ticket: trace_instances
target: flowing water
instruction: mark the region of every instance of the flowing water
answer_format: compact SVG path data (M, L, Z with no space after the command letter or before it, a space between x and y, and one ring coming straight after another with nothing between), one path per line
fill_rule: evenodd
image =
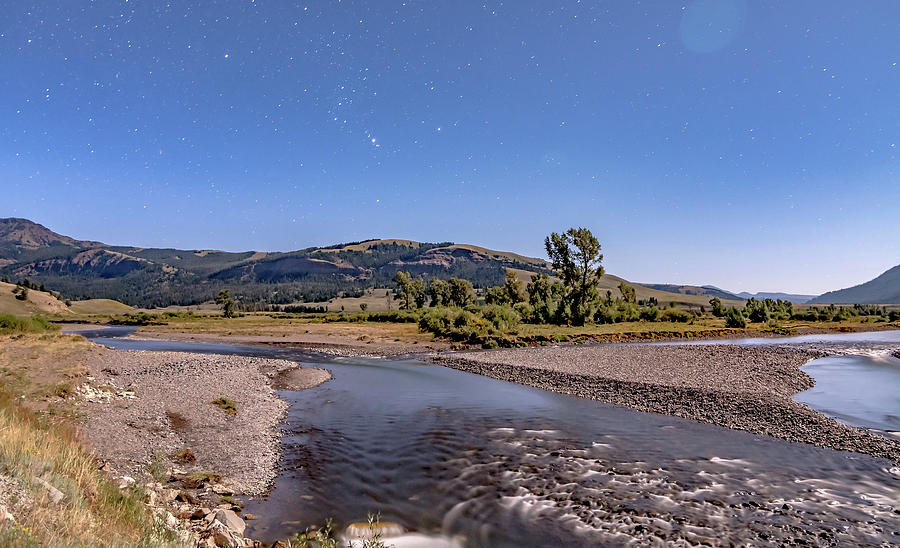
M332 371L334 379L312 390L280 393L291 405L284 428L282 469L269 496L248 501L245 510L260 517L249 522L251 537L273 541L333 517L339 528L375 512L427 537L392 540L398 546L444 543L469 546L588 546L600 544L709 543L787 543L880 545L900 543L900 470L886 460L773 439L672 417L650 414L508 383L419 362L366 358L328 358L298 350L120 339L123 331L86 333L97 342L126 349L230 353L290 359Z

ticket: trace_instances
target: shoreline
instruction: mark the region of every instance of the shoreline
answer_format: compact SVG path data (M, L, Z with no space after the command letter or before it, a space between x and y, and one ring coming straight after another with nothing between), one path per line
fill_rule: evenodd
M282 455L282 428L289 404L276 390L302 390L318 386L332 378L328 370L304 367L287 360L230 355L124 350L97 345L88 362L92 374L76 389L77 409L87 417L80 428L80 438L122 488L139 485L152 512L171 530L190 535L203 545L211 540L213 545L254 546L259 544L243 536L246 521L254 516L242 514L243 503L237 498L266 496L279 472ZM234 411L216 403L220 398L227 398Z
M76 388L81 398L77 405L89 418L81 429L90 445L118 471L141 477L155 456L167 460L179 449L189 449L195 456L196 461L176 466L190 472L203 470L223 476L221 483L237 494L252 496L265 493L276 474L281 440L278 429L287 413L287 402L276 394L276 390L301 390L319 385L331 379L328 370L301 367L296 363L284 360L230 355L124 350L101 347L101 351L93 354L89 364L92 374L87 383ZM232 400L237 410L231 414L212 403L220 397Z
M461 352L429 356L429 362L505 381L649 412L675 416L757 434L839 450L857 452L900 462L900 441L843 424L793 400L794 395L813 386L815 381L799 368L811 360L832 354L819 350L772 347L747 347L709 344L670 346L661 345L627 346L586 345L495 350L484 352Z

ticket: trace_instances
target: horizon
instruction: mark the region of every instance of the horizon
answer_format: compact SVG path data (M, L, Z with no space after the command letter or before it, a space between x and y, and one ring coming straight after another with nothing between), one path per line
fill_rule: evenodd
M737 296L741 293L759 294L764 293L781 293L793 295L806 295L819 296L825 293L845 288L846 287L836 288L820 293L815 294L780 290L757 290L753 291L744 289L737 290L706 283L662 281L639 281L608 270L604 264L605 273L620 277L630 282L638 285L657 284L664 284L713 288L728 292ZM497 249L471 242L460 242L449 240L441 240L429 241L410 238L389 236L391 237L365 238L360 240L325 243L306 247L311 248L323 248L371 241L388 240L407 240L420 243L446 243L478 246L492 251L509 252L528 257L548 260L545 253L534 255L529 255L514 249ZM97 242L114 247L134 247L144 249L162 247L153 245L140 245L124 243L115 243L101 239L89 238L82 238L74 235L61 233L46 225L32 219L20 218L26 221L35 223L63 236L67 236L76 240ZM306 248L288 249L233 249L205 247L190 247L188 248L176 248L187 251L208 251L230 253L262 252L267 253L284 253L301 250ZM847 288L864 283L884 273L880 272Z
M25 217L65 236L115 245L193 249L284 251L369 239L372 235L432 242L451 241L544 258L543 237L576 226L589 227L602 243L606 271L634 282L710 285L734 292L779 292L816 295L866 282L900 263L900 179L897 167L900 73L896 44L897 5L883 0L857 8L808 2L789 4L703 1L610 6L468 3L449 6L410 2L292 6L264 3L76 6L64 4L13 8L0 35L0 52L17 78L0 90L4 121L0 126L0 171L6 204L0 216Z

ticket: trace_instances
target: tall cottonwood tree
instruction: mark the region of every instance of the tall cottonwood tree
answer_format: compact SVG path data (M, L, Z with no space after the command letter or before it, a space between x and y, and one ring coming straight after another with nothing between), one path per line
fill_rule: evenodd
M600 243L587 227L571 228L563 234L553 233L545 239L545 247L553 269L565 287L565 301L568 306L570 319L576 325L583 325L586 319L590 315L592 304L598 298L597 289L600 278L604 273Z

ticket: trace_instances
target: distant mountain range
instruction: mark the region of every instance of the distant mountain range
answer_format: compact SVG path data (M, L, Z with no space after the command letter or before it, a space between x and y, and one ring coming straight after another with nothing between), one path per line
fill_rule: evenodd
M742 298L737 295L710 285L702 286L668 284L642 283L643 286L661 291L686 295L704 296L711 299L715 297L726 300L741 300Z
M813 295L793 294L778 292L761 292L755 293L741 292L736 294L740 298L745 299L754 298L758 300L768 299L789 301L794 304L805 304L817 296Z
M328 300L340 293L362 292L366 287L387 287L398 270L405 270L417 275L467 278L477 286L502 284L507 268L535 273L550 272L547 261L470 245L446 243L425 243L406 240L374 240L287 252L227 252L212 250L185 250L115 246L63 236L27 219L0 218L0 274L15 280L29 278L61 293L69 299L110 298L132 305L145 307L194 304L210 300L222 289L233 289L248 301L280 304Z
M325 301L340 294L353 295L372 287L389 287L398 269L427 277L461 277L472 281L477 288L501 284L507 271L515 271L526 281L535 273L551 273L549 264L541 259L465 244L420 242L397 239L379 239L285 252L234 252L117 246L60 235L26 218L0 218L0 275L16 281L27 277L72 299L114 299L133 306L150 307L197 304L211 300L221 289L230 289L247 302L273 304ZM716 287L669 284L638 284L626 282L635 287L637 299L679 303L699 307L715 296L733 306L750 297L787 299L799 304L812 296L777 293L732 293ZM900 304L900 265L872 281L850 289L828 293L810 302ZM602 294L608 290L617 295L622 278L607 273L599 282Z
M809 304L900 304L900 264L888 270L876 278L872 280L856 286L826 293L811 300Z

